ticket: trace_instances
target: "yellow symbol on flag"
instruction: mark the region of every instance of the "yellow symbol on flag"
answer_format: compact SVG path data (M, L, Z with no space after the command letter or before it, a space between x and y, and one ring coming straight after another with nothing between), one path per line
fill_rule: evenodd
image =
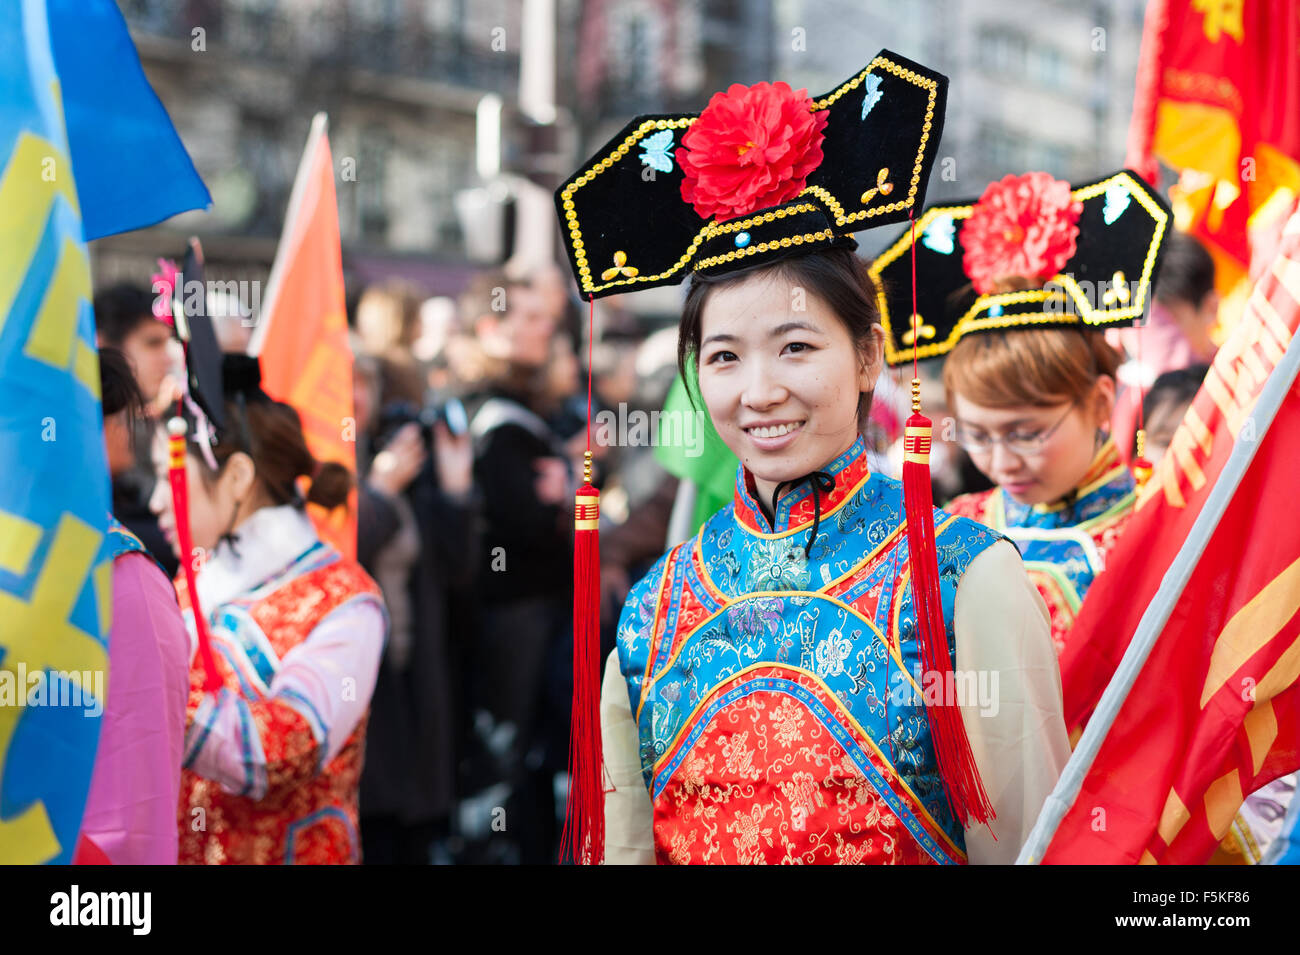
M60 195L77 210L79 206L70 176L55 177L52 182L42 174L43 164L51 158L66 166L66 160L49 142L29 132L22 133L0 180L0 262L21 263L23 267L0 272L0 331L4 325L28 268L35 255L56 197ZM79 301L91 299L90 271L84 248L66 236L23 353L61 370L71 366L74 375L98 400L99 396L98 358L94 349L76 335Z
M98 551L102 535L73 515L65 513L57 526L49 554L36 581L30 603L0 589L0 618L5 621L5 639L2 669L13 673L21 662L29 674L49 668L58 671L107 671L106 649L93 637L68 621ZM61 850L43 803L37 802L21 809L15 816L0 821L0 859L9 864L38 864L57 856ZM4 764L13 735L25 710L24 706L0 706L0 767ZM31 558L30 527L21 546L7 550L4 557L9 570ZM17 515L4 515L3 527L21 527ZM96 595L102 605L108 594L100 593ZM25 694L27 687L18 687Z
M1216 43L1224 32L1241 44L1244 37L1243 12L1245 0L1193 0L1193 8L1203 14L1203 28L1206 38L1212 43Z

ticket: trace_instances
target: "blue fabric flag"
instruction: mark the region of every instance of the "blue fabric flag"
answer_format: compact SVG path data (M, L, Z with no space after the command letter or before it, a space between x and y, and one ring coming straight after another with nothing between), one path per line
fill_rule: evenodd
M152 225L180 212L210 207L211 198L163 107L146 78L124 20L113 0L47 0L50 36L55 67L61 87L71 157L81 203L84 238L88 240Z
M107 684L106 640L111 618L111 564L105 550L110 484L102 435L98 369L91 304L91 278L48 32L45 0L11 0L0 7L0 863L69 862L74 851L87 796Z

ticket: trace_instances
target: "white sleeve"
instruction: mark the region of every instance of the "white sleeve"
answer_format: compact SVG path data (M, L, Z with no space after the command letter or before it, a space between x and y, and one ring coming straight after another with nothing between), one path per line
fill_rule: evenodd
M387 620L379 603L369 599L357 599L337 608L324 617L303 642L289 650L279 662L264 699L250 701L228 687L203 696L185 737L185 766L221 785L226 792L261 800L271 786L310 777L339 752L366 712L372 697L382 653Z
M653 808L641 771L637 728L632 715L626 684L621 674L617 650L610 654L605 668L601 697L601 722L605 770L612 790L605 793L605 864L638 865L655 865L653 834Z
M1011 544L1001 540L973 559L960 581L955 599L956 665L959 674L975 674L974 685L987 688L978 701L962 700L962 713L975 760L996 817L988 827L973 824L965 833L968 859L971 864L1013 864L1071 753L1064 723L1060 674L1050 635L1050 618L1044 601L1028 577L1019 554Z

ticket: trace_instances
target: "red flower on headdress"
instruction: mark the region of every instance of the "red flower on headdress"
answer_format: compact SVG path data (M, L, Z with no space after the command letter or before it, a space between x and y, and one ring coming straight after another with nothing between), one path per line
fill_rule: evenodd
M976 291L984 295L996 291L1005 279L1024 279L1040 284L1053 277L1075 252L1082 203L1072 197L1070 185L1043 172L1032 172L1021 176L1008 175L987 187L962 229L961 238L964 249L963 266Z
M791 200L803 191L808 175L820 165L828 110L814 111L805 88L794 92L786 82L763 83L747 87L739 84L713 96L705 110L683 136L675 156L684 174L680 192L702 218L724 221Z
M151 276L151 290L155 296L152 306L152 311L155 318L169 325L174 325L172 310L172 304L179 269L171 260L157 259L161 272Z

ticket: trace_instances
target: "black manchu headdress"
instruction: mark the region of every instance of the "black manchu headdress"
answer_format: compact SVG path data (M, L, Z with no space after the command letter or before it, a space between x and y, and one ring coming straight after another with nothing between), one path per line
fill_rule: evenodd
M1136 173L1124 169L1099 180L1072 187L1041 172L1009 177L990 185L978 202L968 200L932 206L870 265L882 314L887 362L894 366L918 358L942 356L966 334L985 330L1060 325L1100 328L1134 324L1141 320L1149 303L1164 241L1171 226L1171 211L1159 195ZM912 249L915 236L916 315L913 319Z
M947 77L883 49L865 68L825 95L813 98L782 83L741 86L716 94L702 113L643 115L632 120L557 190L556 204L570 262L583 299L678 283L695 270L711 274L736 270L821 246L855 245L851 233L904 220L921 205L941 134L946 100Z

